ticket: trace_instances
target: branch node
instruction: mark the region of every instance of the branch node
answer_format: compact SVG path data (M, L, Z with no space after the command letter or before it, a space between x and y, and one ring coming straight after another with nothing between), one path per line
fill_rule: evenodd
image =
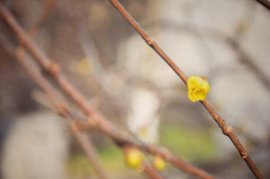
M67 111L66 105L63 103L58 103L56 107L57 108L57 112L60 116L64 116Z
M97 124L97 122L93 116L87 118L88 126L91 127L91 128L96 126Z
M148 37L145 39L145 41L149 46L153 46L154 42L154 40L152 38Z
M219 115L214 113L215 114L211 114L214 119L217 120L219 117Z
M245 152L241 152L241 157L244 159L248 158L248 153L244 151Z
M233 132L233 127L231 126L224 126L222 131L223 133L223 134L227 135Z
M52 62L46 67L46 71L51 75L54 76L58 76L59 72L60 72L60 68L58 64L53 62Z
M77 133L78 132L80 132L80 126L77 124L79 123L73 122L69 124L71 125L70 126L72 130L73 131Z

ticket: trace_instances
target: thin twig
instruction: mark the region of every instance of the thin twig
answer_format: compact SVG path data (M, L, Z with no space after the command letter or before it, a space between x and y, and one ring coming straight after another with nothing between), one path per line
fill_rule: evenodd
M84 151L86 155L98 178L105 179L106 179L110 178L107 173L105 169L101 163L100 159L97 154L97 152L89 136L84 132L80 129L79 129L77 124L76 121L73 120L71 124L70 122L70 127L72 132L77 140Z
M101 162L89 136L83 132L76 129L76 121L70 116L71 112L68 113L68 107L67 103L61 102L59 98L60 96L55 88L45 79L37 72L36 72L29 67L31 65L26 62L25 56L25 52L22 46L19 46L15 51L15 55L20 64L24 67L26 71L32 78L47 94L51 100L55 101L55 107L60 111L58 103L64 104L66 110L62 110L62 116L68 120L69 127L73 135L78 142L85 153L90 163L93 168L95 173L99 179L107 179L109 178L104 168L101 163ZM47 0L43 11L37 20L34 24L29 31L30 36L35 36L38 32L42 24L49 16L55 5L55 0Z
M74 125L75 127L76 122L72 116L70 114L69 109L65 101L61 100L56 90L38 71L30 67L34 64L31 64L27 61L25 57L24 52L21 48L18 48L13 54L11 50L9 50L9 54L14 55L14 56L20 64L25 70L35 83L47 94L49 98L52 102L55 107L57 112L66 119L68 120L68 123L72 133L78 141L84 151L94 170L97 175L98 178L103 179L107 179L109 178L102 166L100 160L97 155L97 153L92 145L91 146L90 140L86 139L89 138L83 132L78 130L74 130Z
M87 157L95 171L100 179L105 179L110 178L106 174L104 169L101 166L100 161L97 156L96 152L91 143L87 135L81 131L80 125L84 125L85 128L86 123L77 122L71 114L70 110L64 101L57 100L58 94L54 88L38 71L33 68L31 68L31 64L26 61L25 56L23 51L19 48L15 53L10 53L11 51L8 53L14 55L15 57L25 70L32 79L35 82L47 93L50 99L53 103L58 113L67 120L72 133L79 143L85 152ZM145 162L142 166L142 170L149 178L156 179L162 179L162 178L155 169ZM120 143L116 137L114 140L119 142L116 143ZM111 129L105 127L105 130ZM125 148L122 145L121 148Z
M248 67L250 71L265 88L269 93L270 91L270 80L266 73L260 69L260 68L254 61L250 56L250 55L245 52L241 47L238 41L228 38L228 44L237 52L239 56L237 59L240 63Z
M270 11L270 1L268 0L255 0L263 6Z
M143 165L143 170L148 177L151 178L160 179L164 179L164 177L163 177L157 173L155 169L149 164L145 162Z
M185 172L201 178L208 179L214 178L210 174L189 164L180 159L173 156L169 153L150 145L144 145L138 144L133 140L129 139L126 134L120 131L100 114L96 111L91 108L90 107L83 96L68 82L60 72L58 65L50 61L43 52L39 50L27 35L16 21L8 10L4 6L0 6L0 16L5 20L8 25L15 33L23 46L34 58L42 67L58 84L62 90L66 93L68 97L72 99L83 112L88 116L86 120L89 122L89 125L97 128L112 139L118 146L123 147L126 145L136 146L141 149L153 155L163 156L164 159L172 163L176 167L184 171Z
M88 123L84 123L80 121L76 121L74 116L72 116L70 109L65 102L58 99L59 98L58 94L56 90L49 82L49 81L42 76L39 71L32 68L33 64L31 64L24 58L26 57L22 48L17 48L17 50L11 50L6 48L5 50L11 55L14 56L27 73L38 86L46 92L53 104L58 114L66 119L70 129L72 133L79 143L83 149L87 157L95 171L97 175L100 179L105 179L109 178L106 173L102 166L94 148L93 147L87 135L81 131L89 127ZM105 120L101 126L100 124L100 129L106 132L103 132L112 136L110 137L118 144L120 148L124 150L123 139L112 133L117 133L112 131L111 127L106 125ZM148 178L157 179L162 179L162 176L152 167L149 164L145 163L142 166L142 170ZM132 146L137 146L128 140L125 144L129 143ZM91 120L90 125L96 125ZM88 121L85 118L84 121ZM4 48L7 46L3 46Z
M140 35L151 48L163 59L180 78L186 85L187 79L186 75L182 72L182 71L173 61L159 46L144 30L129 13L122 5L118 0L109 0L112 4L117 10L128 22ZM205 100L200 102L209 113L216 122L221 129L224 134L229 137L232 142L236 148L240 155L246 163L254 175L255 177L260 179L264 177L262 175L242 144L241 143L238 138L234 132L232 127L226 124L223 118L221 118L208 101L209 100Z
M39 17L35 23L32 27L30 31L31 36L32 35L35 35L39 30L41 26L48 18L51 14L51 13L55 7L56 3L56 1L54 0L46 0L43 10Z

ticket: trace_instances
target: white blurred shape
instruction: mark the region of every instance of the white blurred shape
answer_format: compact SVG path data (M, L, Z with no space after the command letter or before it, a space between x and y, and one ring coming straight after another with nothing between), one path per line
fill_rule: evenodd
M62 179L66 178L65 171L65 165L67 157L68 147L68 141L63 122L54 114L46 113L37 113L20 118L12 129L7 138L4 147L2 155L3 155L2 169L4 178L7 179Z
M152 91L142 88L138 88L133 91L131 95L131 105L129 114L128 119L128 126L131 131L132 132L140 139L145 142L152 143L157 143L158 141L158 132L159 120L160 118L158 112L159 107L160 103L157 96Z
M138 37L136 33L135 35L122 44L123 45L119 48L120 52L119 53L121 64L126 71L131 76L138 78L145 79L149 81L160 88L175 86L174 85L179 82L179 78L176 75L160 58L151 48L147 47L140 37ZM199 52L200 48L198 42L198 40L194 37L185 33L178 33L177 31L165 30L161 30L160 32L151 34L155 36L156 40L171 58L174 59L175 63L180 66L185 71L191 74L203 75L203 76L207 75L209 70L209 66L204 60Z

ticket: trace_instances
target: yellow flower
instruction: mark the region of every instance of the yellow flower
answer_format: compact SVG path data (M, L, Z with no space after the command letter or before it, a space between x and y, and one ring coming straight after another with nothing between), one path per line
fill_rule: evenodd
M159 171L163 171L165 169L166 165L165 161L164 160L164 159L159 156L155 156L152 162L153 165L155 169L157 169Z
M210 86L207 80L201 77L197 76L190 76L187 81L188 93L188 97L192 102L201 101L199 100L203 101L206 97L210 89Z
M82 59L76 64L75 65L72 70L80 75L85 76L89 75L91 72L91 66L90 62L88 58L84 58Z
M139 169L144 159L144 154L139 150L135 148L131 148L127 150L125 156L126 165L131 168L138 169Z

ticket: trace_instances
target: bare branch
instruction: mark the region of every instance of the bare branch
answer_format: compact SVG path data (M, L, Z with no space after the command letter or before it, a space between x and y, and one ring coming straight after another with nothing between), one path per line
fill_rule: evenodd
M44 7L44 8L41 14L35 23L32 27L30 31L31 36L32 35L35 35L39 30L41 26L48 18L55 7L56 3L56 1L54 0L46 0Z
M159 46L144 30L129 13L122 5L118 0L109 0L112 4L117 10L128 22L140 35L151 48L164 60L179 77L186 85L187 78L186 76L182 71L174 62ZM232 142L239 153L240 155L246 163L256 178L263 178L262 174L260 172L242 144L241 143L236 135L233 131L232 127L226 124L223 118L221 118L207 100L203 101L200 102L209 113L216 122L221 129L224 134L229 137Z
M143 170L148 177L151 178L160 179L164 179L162 176L157 173L153 167L145 162L143 166Z
M60 99L59 95L56 90L39 72L39 71L32 68L33 64L30 64L25 58L24 52L22 48L17 48L19 49L12 54L22 66L28 74L32 79L35 82L47 93L55 108L58 113L66 119L68 123L72 133L78 141L82 148L86 154L87 157L94 169L99 179L107 179L109 178L106 173L101 164L100 160L97 155L97 153L92 145L88 139L88 135L87 137L82 131L76 130L75 129L76 121L73 116L72 116L69 108L68 107L66 102Z
M21 46L16 49L14 54L11 49L9 49L5 46L3 46L10 55L15 57L25 70L32 79L34 81L46 92L50 100L53 101L53 104L56 109L56 112L60 112L63 108L68 109L67 104L63 99L62 97L52 85L44 78L42 76L37 70L31 68L30 66L33 66L33 64L29 63L26 58L24 49ZM107 179L109 178L104 169L102 165L95 149L88 135L79 130L75 130L76 122L69 114L72 112L67 113L66 109L64 114L63 112L61 115L66 118L72 133L78 142L81 146L94 170L94 171L99 179ZM32 27L29 32L31 36L34 36L38 31L42 23L48 16L50 11L51 11L55 1L48 0L43 12L38 19L38 20Z
M144 145L136 143L136 141L131 139L128 134L119 130L102 116L102 115L89 106L87 102L83 96L71 85L61 73L59 67L56 63L51 62L49 58L40 50L35 45L27 34L23 30L11 14L5 7L0 5L0 16L5 20L8 25L14 32L24 48L35 58L33 58L52 78L52 79L56 81L59 86L66 94L70 98L74 101L77 105L87 116L85 120L89 126L94 127L98 129L112 139L119 147L123 148L127 145L131 146L135 146L148 153L154 155L158 155L162 157L166 160L171 163L176 167L182 170L187 173L191 174L200 178L209 179L213 178L210 174L189 164L180 159L175 157L168 152L157 148L151 145ZM65 112L70 111L65 104L60 104L60 108L58 104L58 108L62 115L71 115ZM147 176L151 176L151 178L160 178L156 170L151 170L151 175L149 169L145 169L144 172L148 172ZM31 77L36 76L32 74ZM155 175L152 173L155 172Z
M270 10L270 1L268 0L255 0L267 9Z

